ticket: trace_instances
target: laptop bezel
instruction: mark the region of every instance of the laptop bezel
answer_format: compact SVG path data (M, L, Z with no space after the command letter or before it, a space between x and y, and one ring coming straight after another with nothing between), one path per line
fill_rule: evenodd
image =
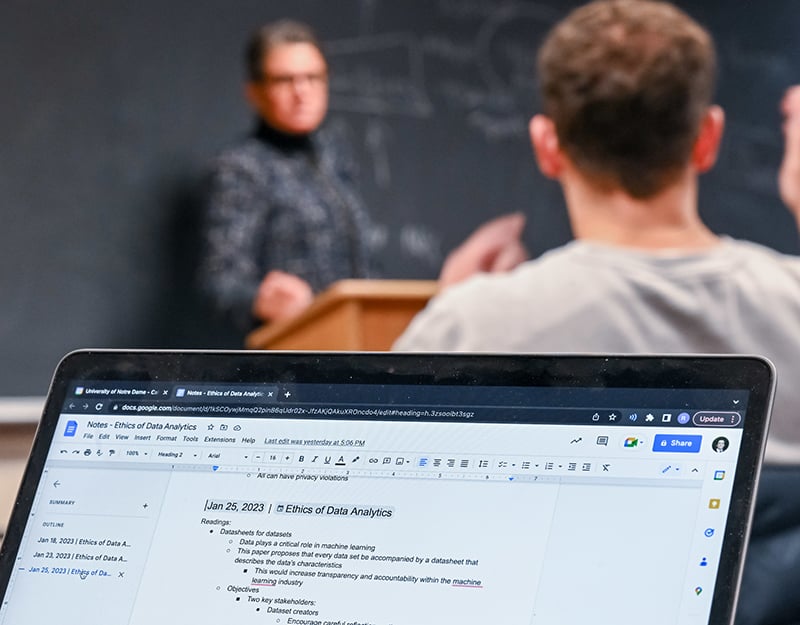
M679 355L477 354L350 353L219 351L82 350L66 355L55 372L0 553L0 598L4 596L70 382L77 380L104 380L214 382L247 382L395 384L633 388L738 389L750 392L745 427L733 485L734 497L730 505L709 623L730 623L733 617L767 432L775 382L774 368L768 360L757 356Z

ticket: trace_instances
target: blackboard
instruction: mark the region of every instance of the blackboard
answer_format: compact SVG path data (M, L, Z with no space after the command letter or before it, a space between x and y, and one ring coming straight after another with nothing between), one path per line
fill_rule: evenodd
M559 189L536 172L526 135L526 121L539 105L533 85L533 55L545 30L577 2L477 0L232 0L213 2L140 0L136 2L6 0L0 4L0 72L4 95L0 98L2 221L0 232L0 342L2 395L42 395L58 358L77 347L237 347L239 338L214 325L206 316L193 286L198 184L213 154L248 131L252 120L242 98L240 57L243 40L257 24L286 15L313 23L328 46L332 69L332 110L328 121L346 132L359 157L362 193L386 236L383 269L391 277L434 278L444 254L483 220L516 209L528 214L526 241L534 256L571 238ZM679 3L713 32L720 51L719 101L728 113L728 127L719 166L701 182L701 213L715 231L760 242L785 252L798 252L797 228L777 197L774 179L782 148L778 102L785 88L800 78L800 10L790 1L763 3L694 0Z

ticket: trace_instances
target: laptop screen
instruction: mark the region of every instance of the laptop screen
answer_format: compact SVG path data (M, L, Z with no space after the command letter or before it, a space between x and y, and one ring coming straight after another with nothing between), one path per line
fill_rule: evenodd
M755 359L725 359L368 355L212 354L157 355L74 354L58 373L2 554L0 624L22 625L52 621L100 623L214 622L353 625L589 623L723 623L731 616L770 395L770 367Z

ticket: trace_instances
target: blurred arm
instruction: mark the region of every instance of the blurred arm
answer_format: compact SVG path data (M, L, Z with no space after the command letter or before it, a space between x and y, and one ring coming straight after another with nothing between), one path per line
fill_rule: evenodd
M795 218L800 228L800 86L794 86L787 91L781 103L781 107L784 118L783 130L785 143L783 160L780 167L778 181L781 198Z
M500 272L509 271L528 258L528 253L521 240L522 231L525 225L525 217L518 212L493 219L481 225L460 245L449 254L445 260L439 278L440 289L444 289L477 273L486 272Z

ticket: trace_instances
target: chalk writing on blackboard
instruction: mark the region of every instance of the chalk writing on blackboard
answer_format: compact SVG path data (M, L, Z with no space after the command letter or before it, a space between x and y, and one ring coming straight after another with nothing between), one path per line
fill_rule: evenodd
M331 66L331 110L382 115L392 114L407 115L413 117L429 117L432 113L432 106L426 91L422 59L419 48L413 36L400 33L362 37L325 43L325 47Z

